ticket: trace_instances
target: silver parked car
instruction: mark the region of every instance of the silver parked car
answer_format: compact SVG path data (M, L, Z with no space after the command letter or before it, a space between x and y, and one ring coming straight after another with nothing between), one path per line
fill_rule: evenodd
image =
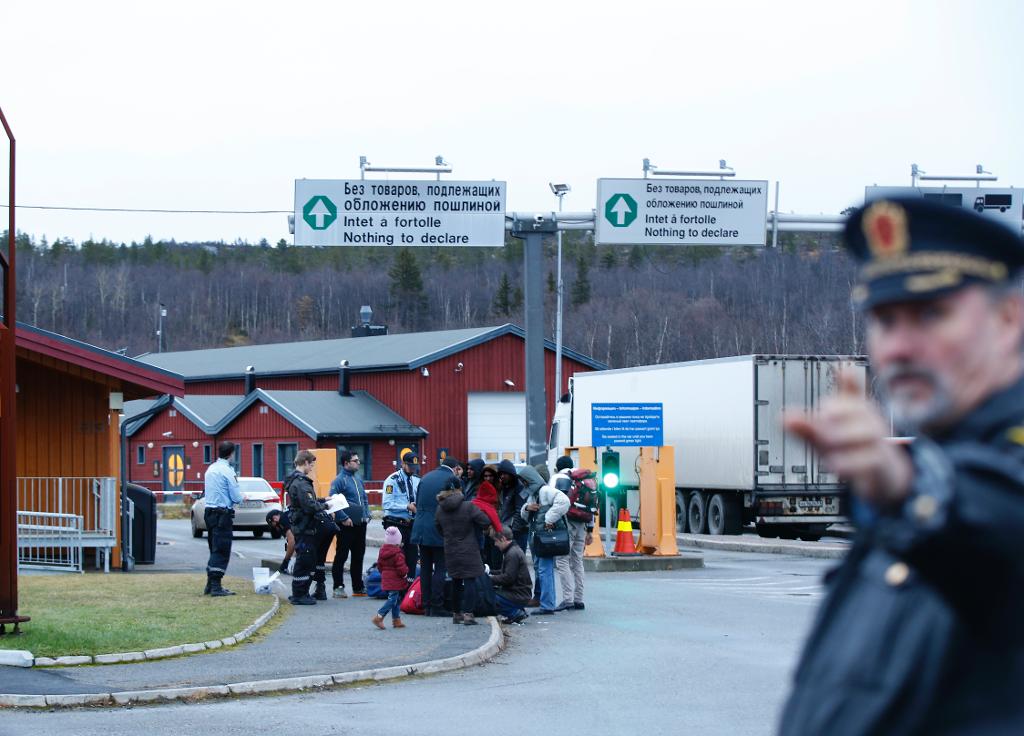
M260 477L238 477L237 479L243 500L242 504L236 507L233 522L233 530L252 531L255 538L260 538L269 530L273 538L279 538L280 534L270 529L266 522L266 513L271 510L281 510L279 496L266 480ZM205 505L205 497L201 496L193 505L191 511L191 528L194 537L201 538L206 528L204 517Z

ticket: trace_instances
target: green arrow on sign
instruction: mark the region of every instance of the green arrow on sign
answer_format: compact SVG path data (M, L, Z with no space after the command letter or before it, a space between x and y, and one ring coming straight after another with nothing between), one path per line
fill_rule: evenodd
M628 193L616 193L607 200L604 209L605 218L610 222L613 227L627 227L637 218L638 207L636 202Z
M318 195L311 198L303 207L303 219L309 226L315 230L324 230L330 226L337 218L337 209L334 203L327 197L323 195Z

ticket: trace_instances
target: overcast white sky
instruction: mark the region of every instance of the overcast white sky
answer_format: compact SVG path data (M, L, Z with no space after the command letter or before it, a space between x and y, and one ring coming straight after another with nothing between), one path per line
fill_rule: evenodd
M908 184L911 162L932 173L970 173L979 162L1000 176L999 185L1024 186L1024 106L1020 94L1024 59L1024 3L1009 0L890 2L651 2L447 2L191 2L55 2L7 0L0 9L0 104L18 139L18 204L189 209L292 209L295 178L357 178L360 154L381 165L428 165L440 153L454 166L453 180L507 180L509 210L553 209L549 181L570 183L566 210L592 209L599 177L639 177L644 156L662 168L713 168L724 157L742 179L781 180L781 211L834 213L862 198L864 184ZM24 211L18 211L18 228L39 237L205 240L288 239L285 215L169 215Z

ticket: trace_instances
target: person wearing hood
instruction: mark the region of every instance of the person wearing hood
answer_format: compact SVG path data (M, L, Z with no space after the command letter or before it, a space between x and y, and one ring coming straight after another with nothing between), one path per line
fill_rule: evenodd
M503 526L497 511L498 501L497 490L493 484L496 479L496 469L492 464L483 468L477 495L470 501L487 515L495 532L500 531ZM500 567L502 557L495 546L491 535L483 534L480 538L481 552L484 562L491 567Z
M570 505L568 497L565 493L549 485L541 485L522 507L521 518L528 523L543 510L543 524L545 528L550 529L560 522L569 510ZM563 575L563 606L557 606L555 570L559 560L563 561L565 573L568 574L568 555L556 557L535 557L540 583L539 614L553 614L557 610L564 610L566 579ZM570 608L572 606L571 589L568 600ZM535 473L533 468L528 467L523 469Z
M482 473L486 463L480 458L472 459L467 465L463 481L463 493L466 499L471 501L475 498L477 491L482 479Z
M512 529L516 543L525 551L527 547L529 528L528 524L521 515L521 510L534 489L543 485L543 481L533 468L527 468L530 473L528 484L524 482L513 463L506 459L501 461L497 468L498 477L499 507L499 516L502 523Z
M471 502L466 501L460 489L450 487L437 495L438 507L435 513L435 524L443 539L445 560L449 574L453 582L453 624L473 625L477 624L473 613L476 601L476 579L482 576L485 572L477 541L477 530L485 530L492 524L487 515Z

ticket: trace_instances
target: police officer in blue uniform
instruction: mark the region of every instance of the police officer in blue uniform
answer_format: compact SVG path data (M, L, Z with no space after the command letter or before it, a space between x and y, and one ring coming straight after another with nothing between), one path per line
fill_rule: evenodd
M415 453L410 451L403 454L401 460L401 468L387 477L384 482L382 492L383 528L398 527L402 536L402 547L408 569L409 583L413 581L418 561L418 547L411 542L411 533L415 515L417 494L420 481L419 474L420 465L419 456Z
M1019 233L972 212L919 198L874 201L853 213L846 224L846 244L861 266L853 300L865 311L867 344L878 389L888 413L858 394L852 376L839 377L839 391L813 416L788 416L787 428L807 442L849 485L851 513L859 527L851 550L841 565L827 576L828 594L808 639L781 722L781 734L1024 734L1024 303L1019 276L1024 265L1024 246ZM890 417L898 433L915 437L909 449L888 439Z
M234 468L229 463L237 448L232 441L223 441L218 446L218 460L211 464L204 476L204 520L208 533L209 557L207 567L207 582L203 593L215 597L234 595L232 591L222 586L221 581L226 572L230 557L233 533L234 506L243 503Z

